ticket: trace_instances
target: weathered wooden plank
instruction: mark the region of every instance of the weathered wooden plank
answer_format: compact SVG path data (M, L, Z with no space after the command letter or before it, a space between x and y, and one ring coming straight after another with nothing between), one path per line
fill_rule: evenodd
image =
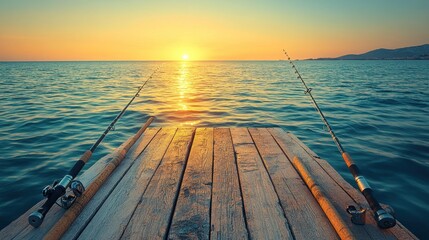
M256 239L292 239L289 223L285 217L277 195L267 172L247 129L243 128L231 129L232 138L234 147L236 153L238 169L242 192L246 219L250 237Z
M156 238L183 238L206 239L210 236L212 239L284 238L277 233L289 230L295 239L332 239L337 237L331 233L332 228L325 216L320 216L320 209L314 207L314 199L297 174L291 167L288 157L298 156L315 177L315 181L321 186L346 221L356 237L360 239L418 239L399 223L394 228L383 230L377 227L371 214L367 212L367 226L358 226L350 223L350 216L344 212L348 204L368 207L364 197L341 177L327 162L321 159L295 136L280 129L231 129L197 129L187 164L178 160L185 153L170 145L172 138L176 139L175 130L167 134L166 130L148 129L130 151L127 156L87 206L63 238L72 239L78 235L81 239ZM44 202L42 201L0 232L0 239L40 239L65 211L55 205L51 210L41 227L36 229L28 225L27 216ZM78 178L87 186L111 159L112 154L99 160ZM149 199L160 207L150 209L144 206L149 198L144 198L147 192L153 192ZM145 219L133 225L132 229L128 229L127 225L132 218ZM148 225L153 226L146 236L138 233ZM233 132L237 163L235 159L231 131ZM273 222L277 223L280 218L284 223L280 229ZM172 163L161 168L167 157ZM175 149L169 154L165 153L167 149ZM116 201L107 207L109 201ZM210 203L210 188L212 198ZM285 216L279 213L279 208ZM182 186L180 183L183 174Z
M173 213L178 194L179 188L193 138L195 129L191 128L180 128L169 147L160 165L149 184L140 201L132 217L123 234L122 239L163 239L167 236L169 226Z
M79 235L97 212L104 202L114 189L119 182L124 176L134 163L138 157L148 145L161 128L148 128L143 134L140 138L131 149L119 166L115 170L106 181L100 188L91 200L86 206L74 222L69 228L67 232L62 236L62 239L73 239L79 236Z
M214 131L214 152L213 175L212 201L211 210L211 239L248 239L248 234L245 223L243 208L236 163L230 130L226 128L216 128Z
M39 208L39 207L47 200L43 199L27 211L17 219L0 231L0 239L41 239L61 217L64 214L65 210L57 205L54 205L46 216L43 223L39 228L35 228L28 224L28 217L31 213ZM77 178L82 182L84 186L88 186L101 172L108 163L112 159L116 152L103 157L94 163L90 168L85 171ZM131 136L127 141L120 145L115 151L117 151L127 144L132 140L133 136Z
M324 191L342 217L348 225L355 237L359 239L395 239L392 235L388 234L384 231L374 231L375 226L371 224L361 225L355 225L350 220L350 216L345 209L350 205L356 205L356 202L334 181L306 151L281 129L271 129L269 130L289 159L293 159L294 155L300 158L305 165L312 174L314 181L318 183Z
M88 224L79 237L81 239L119 239L126 227L142 195L158 167L168 147L176 132L177 128L162 128L139 157L135 161L135 162L118 184L99 210Z
M292 163L296 170L297 170L309 189L311 190L312 194L317 201L329 220L332 225L341 239L348 239L352 240L356 239L348 227L347 224L333 205L330 199L326 195L323 189L314 181L313 177L305 166L298 157L294 156Z
M182 182L178 199L172 221L168 239L209 239L210 229L210 209L212 181L213 151L213 128L198 128L195 134Z
M285 214L288 220L295 238L300 239L338 239L338 235L329 222L329 221L317 202L314 198L309 190L290 162L266 128L257 128L259 129L251 128L249 131L262 158L269 173L279 198Z
M316 161L327 174L345 191L353 198L358 206L369 209L369 206L364 197L357 189L353 187L342 177L339 174L327 161L322 159L307 146L301 141L292 133L288 133L289 136L307 152L313 157L314 161ZM396 226L387 230L382 231L387 231L392 233L396 238L401 239L419 239L413 234L398 221ZM370 215L374 214L371 212L367 214L367 221L375 225L376 223L374 219ZM382 229L377 228L376 231L380 231Z

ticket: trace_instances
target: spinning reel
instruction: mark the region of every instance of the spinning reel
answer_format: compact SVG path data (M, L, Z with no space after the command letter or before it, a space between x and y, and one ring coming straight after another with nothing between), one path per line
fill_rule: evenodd
M74 203L76 199L82 195L85 190L84 186L81 182L77 180L73 180L70 184L69 189L71 189L71 191L67 191L63 196L57 199L56 204L61 207L65 209L68 209ZM60 182L60 179L58 179L54 181L52 185L48 185L42 190L42 194L45 198L49 198L52 194L54 191L55 186Z

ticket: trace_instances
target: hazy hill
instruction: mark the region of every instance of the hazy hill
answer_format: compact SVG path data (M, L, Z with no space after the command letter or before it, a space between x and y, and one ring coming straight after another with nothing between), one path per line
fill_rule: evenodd
M407 47L395 49L383 49L383 48L370 51L366 53L360 54L350 54L335 58L320 58L323 59L348 60L429 60L429 44L424 44L426 45Z

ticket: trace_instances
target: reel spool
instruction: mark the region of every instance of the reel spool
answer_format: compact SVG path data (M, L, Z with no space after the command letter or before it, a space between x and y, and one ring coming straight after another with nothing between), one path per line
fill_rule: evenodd
M76 180L74 180L70 183L70 187L69 187L72 191L73 192L69 192L62 196L61 198L57 199L56 204L65 209L66 209L70 208L72 204L76 201L76 199L82 195L85 190L84 186L83 185L80 181Z

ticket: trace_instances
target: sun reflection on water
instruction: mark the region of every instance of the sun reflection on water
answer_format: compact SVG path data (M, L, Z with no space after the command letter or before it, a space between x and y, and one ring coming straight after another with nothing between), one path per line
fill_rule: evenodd
M176 96L175 101L176 99L175 117L180 118L181 120L179 126L195 126L199 124L201 120L195 119L195 113L197 110L193 104L192 99L194 98L195 90L193 85L193 81L195 77L195 72L192 72L193 66L188 62L181 62L179 66L177 79L175 89L173 89L173 93L174 91Z
M178 89L179 97L178 106L178 110L184 110L184 111L188 110L188 106L186 101L187 99L190 86L189 85L188 72L189 74L188 64L185 62L183 62L180 67L178 79Z

